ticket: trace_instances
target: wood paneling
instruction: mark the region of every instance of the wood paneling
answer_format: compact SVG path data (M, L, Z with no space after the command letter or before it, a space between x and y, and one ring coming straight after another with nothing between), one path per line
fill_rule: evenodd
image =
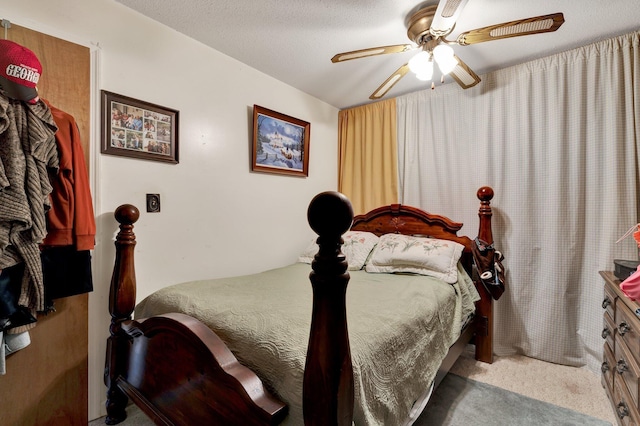
M31 342L29 346L7 358L7 374L0 377L0 424L22 426L39 425L87 425L88 418L88 294L55 300L56 311L45 316L40 314L36 327L30 331ZM7 34L7 38L29 48L37 55L43 66L43 71L38 87L39 95L58 108L73 115L78 124L88 165L90 125L90 52L88 48L12 24Z

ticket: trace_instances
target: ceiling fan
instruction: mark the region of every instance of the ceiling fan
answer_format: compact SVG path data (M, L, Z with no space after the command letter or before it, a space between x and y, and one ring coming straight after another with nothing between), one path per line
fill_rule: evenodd
M507 38L556 31L564 22L563 13L557 13L517 20L463 32L454 41L444 38L453 31L456 22L468 0L440 0L438 5L430 5L420 9L409 17L407 35L417 45L405 44L376 47L336 54L331 60L335 63L365 57L393 53L400 53L418 48L422 51L399 68L371 94L370 99L380 99L411 69L420 80L431 80L435 61L443 76L449 74L464 89L472 87L479 83L480 79L454 52L450 45L455 44L463 46Z

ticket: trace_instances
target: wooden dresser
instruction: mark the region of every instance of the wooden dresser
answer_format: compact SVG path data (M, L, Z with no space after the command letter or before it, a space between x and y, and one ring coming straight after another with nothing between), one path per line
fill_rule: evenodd
M640 426L640 406L639 401L640 379L640 305L627 297L619 289L620 280L616 278L613 272L604 271L599 273L605 280L604 297L602 304L604 315L602 336L605 341L602 368L602 383L616 413L619 424Z

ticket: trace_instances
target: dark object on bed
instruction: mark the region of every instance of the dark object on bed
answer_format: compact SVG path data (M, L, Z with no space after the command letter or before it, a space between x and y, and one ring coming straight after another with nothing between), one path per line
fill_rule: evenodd
M279 423L287 416L287 407L268 392L254 372L241 365L216 334L198 320L183 314L166 314L139 320L130 320L135 304L136 284L133 257L135 238L132 228L140 215L136 207L123 204L114 213L121 227L116 240L116 255L108 308L112 318L106 356L105 381L107 388L107 424L117 424L126 418L125 408L129 397L157 424L266 425ZM399 233L410 235L423 235L456 241L464 246L461 262L471 276L473 239L456 235L462 224L415 208L396 204L379 208L354 218L349 200L337 192L325 192L315 197L309 206L308 217L311 227L318 235L319 251L312 264L313 310L303 389L304 418L307 425L351 425L354 407L353 378L345 308L345 295L349 278L345 256L341 253L342 234L349 229L356 231L368 231L376 234ZM475 284L482 298L476 305L476 316L464 330L441 365L436 381L437 385L472 338L476 348L476 359L492 363L492 299L480 282ZM482 186L477 194L481 202L479 213L480 220L478 237L492 243L490 201L493 197L493 189Z

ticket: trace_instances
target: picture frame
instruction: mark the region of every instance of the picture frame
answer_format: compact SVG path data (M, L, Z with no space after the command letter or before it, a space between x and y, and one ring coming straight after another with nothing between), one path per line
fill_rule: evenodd
M269 109L254 104L253 109L253 133L251 154L252 158L252 171L308 177L309 159L310 123Z
M175 164L179 163L179 139L178 134L179 114L177 110L138 100L133 98L102 90L101 97L102 116L101 121L101 153L106 154Z

